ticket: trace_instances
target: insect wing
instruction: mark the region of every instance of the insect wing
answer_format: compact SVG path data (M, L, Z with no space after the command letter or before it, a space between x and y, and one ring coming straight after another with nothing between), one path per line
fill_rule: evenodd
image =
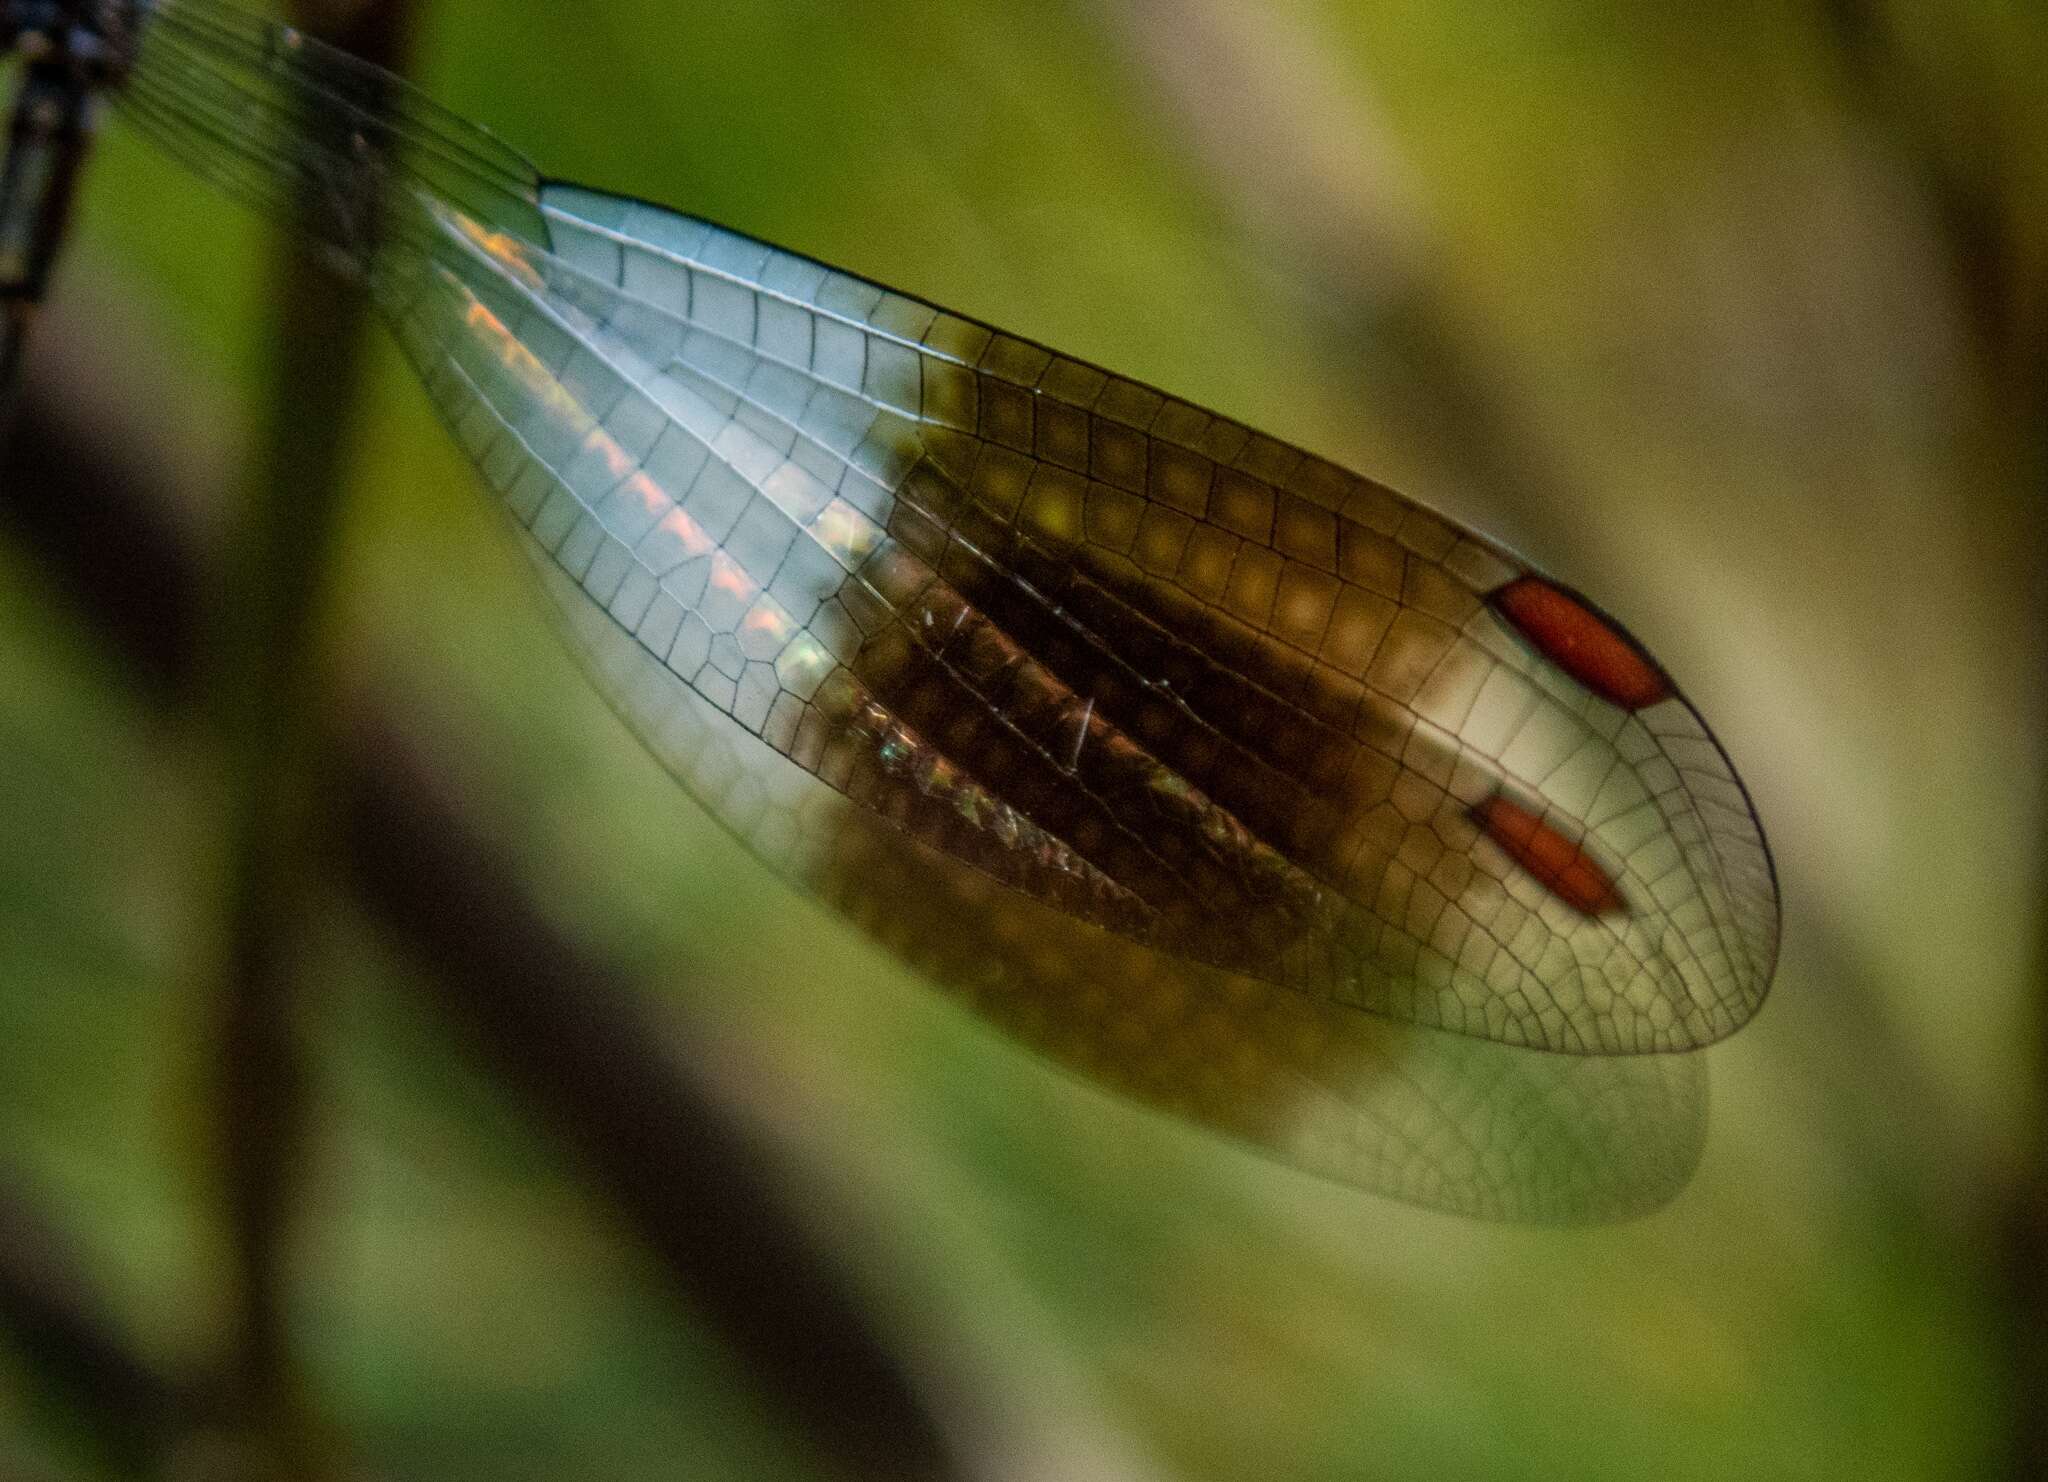
M453 322L469 355L454 400L497 411L462 434L534 539L676 676L735 724L850 800L1009 886L1142 945L1354 1009L1535 1048L1603 1054L1696 1048L1736 1028L1761 1000L1775 952L1776 895L1759 829L1725 757L1675 686L1614 623L1497 547L1374 484L1158 394L708 223L577 188L549 185L542 195L553 251L450 227L467 261L444 263L403 333L430 375Z
M1666 672L1617 623L1500 547L1363 478L1151 389L706 221L539 177L499 142L376 70L205 0L156 0L124 108L169 150L254 204L325 200L321 245L366 281L455 434L509 509L612 700L695 794L774 866L844 906L1015 1034L1105 1082L1271 1148L1301 1165L1443 1207L1531 1217L1630 1211L1675 1189L1697 1152L1704 1083L1691 1061L1639 1053L1697 1048L1738 1027L1762 1000L1776 955L1778 896L1759 826L1726 757Z
M1698 1153L1705 1082L1692 1061L1529 1056L1485 1040L1517 1040L1505 1013L1462 1041L1389 1020L1430 1022L1419 997L1362 1004L1328 990L1333 955L1244 955L1164 940L1158 882L1099 845L1110 827L1171 839L1200 862L1230 861L1239 921L1282 922L1297 944L1335 914L1370 919L1378 901L1341 897L1283 851L1169 765L1132 738L1160 733L1109 693L1119 674L1183 722L1225 713L1201 687L1224 683L1222 664L1194 669L1193 642L1131 656L1109 641L1164 628L1134 595L1118 629L1082 605L1105 598L1058 577L1104 559L1016 539L1007 569L967 538L975 476L962 451L867 372L881 290L842 277L867 296L860 367L819 374L819 325L841 324L823 268L703 223L565 186L543 196L557 250L542 254L450 219L448 246L394 322L451 425L508 506L607 693L666 764L765 860L833 901L1012 1034L1102 1083L1267 1148L1302 1167L1434 1206L1521 1219L1636 1213L1680 1187ZM1612 938L1645 928L1565 883L1616 859L1605 893L1655 901L1651 879L1587 829L1553 862L1563 811L1543 787L1493 768L1467 805L1439 783L1424 819L1454 818L1470 857L1493 850L1497 887L1522 893L1527 919ZM1543 656L1556 634L1470 583L1442 656L1484 634L1488 685L1512 674L1523 710L1621 738L1646 722ZM1274 717L1312 714L1255 680L1228 692ZM1447 569L1383 534L1371 547L1423 595L1409 563ZM1491 592L1537 579L1476 540L1458 562L1500 562ZM1424 670L1398 723L1423 728L1437 670ZM1047 828L1048 797L1079 785L1087 811ZM1224 723L1195 734L1282 771ZM1027 791L990 757L1022 756L1045 790ZM1126 775L1079 780L1096 756L1116 758ZM802 293L807 306L780 331L766 325ZM1682 726L1693 714L1673 694L1654 701ZM1244 636L1189 614L1203 639ZM598 212L637 228L595 230ZM1449 527L1417 512L1412 532ZM1088 662L1086 686L1059 683Z

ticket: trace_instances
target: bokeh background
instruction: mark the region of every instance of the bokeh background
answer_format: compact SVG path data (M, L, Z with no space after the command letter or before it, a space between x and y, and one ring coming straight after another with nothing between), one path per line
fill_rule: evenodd
M435 0L420 11L416 75L558 175L693 209L1150 381L1348 463L1498 536L1624 618L1682 681L1738 762L1774 843L1786 902L1785 956L1765 1012L1711 1055L1713 1118L1698 1179L1660 1214L1620 1228L1530 1231L1447 1218L1315 1182L1082 1086L1003 1043L744 855L644 755L565 655L516 551L394 352L379 341L315 649L323 685L372 677L402 696L561 927L632 970L674 1051L760 1130L762 1161L921 1375L983 1475L1079 1478L1963 1478L2047 1469L2026 1372L2041 1326L2043 820L2043 347L2048 341L2048 20L2020 5L1439 3L1372 6L1290 0L592 1L574 6ZM311 1068L286 1291L300 1379L343 1475L488 1479L838 1476L711 1328L692 1321L553 1135L428 1008L406 963L337 895L310 916L298 1031ZM61 1227L130 1343L171 1370L218 1357L222 1238L208 1168L208 1037L224 878L221 767L201 721L149 704L54 591L30 542L0 543L0 1149ZM277 331L271 234L112 124L38 352L107 367L106 390L148 403L168 460L226 472L258 437ZM106 1465L18 1351L0 1343L1 1471L83 1477Z

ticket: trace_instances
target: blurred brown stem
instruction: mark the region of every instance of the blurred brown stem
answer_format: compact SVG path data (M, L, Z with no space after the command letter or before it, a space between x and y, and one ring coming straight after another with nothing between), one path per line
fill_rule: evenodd
M310 228L280 237L272 311L274 351L263 437L246 484L249 496L227 574L229 599L220 603L213 692L223 737L231 804L218 1066L221 1157L234 1272L235 1370L251 1428L265 1435L281 1476L315 1476L320 1468L291 1349L288 1316L290 1225L305 1142L307 1075L297 1030L304 983L299 961L312 892L311 859L319 833L321 663L317 626L342 504L348 435L356 424L367 322L365 293L322 269L294 239L315 234ZM297 19L313 33L387 69L402 69L413 9L407 0L372 0L339 10L300 5ZM322 204L310 180L295 210L315 222ZM296 125L311 131L339 125L310 111Z

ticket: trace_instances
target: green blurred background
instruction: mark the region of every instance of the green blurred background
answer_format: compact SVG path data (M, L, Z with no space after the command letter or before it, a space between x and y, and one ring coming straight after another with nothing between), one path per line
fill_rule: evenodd
M788 1178L924 1364L997 1405L1017 1474L1065 1477L1960 1477L2009 1474L2016 1415L2010 1229L2039 1152L2043 806L2041 493L2022 458L2043 413L1987 339L2039 346L2048 194L2048 21L2014 4L1874 8L1888 69L1862 71L1827 24L1855 7L1113 0L514 4L437 0L423 12L420 80L560 176L684 206L1153 382L1366 471L1506 540L1622 616L1683 682L1736 758L1775 845L1787 909L1783 966L1762 1017L1711 1055L1715 1106L1700 1176L1666 1211L1625 1228L1540 1232L1459 1221L1316 1183L1085 1088L1003 1044L746 857L642 753L561 650L517 554L397 357L381 342L322 643L336 671L384 673L474 775L561 921L637 965L694 1056L775 1133ZM316 926L315 1141L295 1262L293 1321L319 1401L376 1475L482 1479L803 1476L816 1466L711 1336L668 1322L654 1278L558 1152L421 1007L381 941L337 903ZM18 548L0 548L0 1138L73 1227L139 1343L167 1364L207 1354L220 1302L202 1163L205 972L218 924L219 821L202 735L126 695ZM269 353L269 236L112 125L45 338L118 330L201 456L229 457L254 436ZM1988 337L1959 278L1928 162L1991 202L2020 296ZM78 1463L0 1359L0 1456Z

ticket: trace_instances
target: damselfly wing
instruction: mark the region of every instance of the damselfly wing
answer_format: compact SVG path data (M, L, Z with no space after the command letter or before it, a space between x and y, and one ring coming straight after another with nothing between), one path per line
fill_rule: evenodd
M1742 1025L1764 998L1776 956L1779 899L1759 822L1725 754L1667 672L1611 617L1496 544L1383 487L1223 417L908 295L689 215L544 178L501 143L373 67L209 0L139 0L121 109L174 156L256 206L314 205L327 255L363 280L457 439L499 497L610 700L699 800L784 875L835 902L1010 1033L1091 1077L1325 1174L1438 1207L1522 1219L1621 1215L1658 1202L1684 1181L1699 1147L1705 1081L1693 1051Z

